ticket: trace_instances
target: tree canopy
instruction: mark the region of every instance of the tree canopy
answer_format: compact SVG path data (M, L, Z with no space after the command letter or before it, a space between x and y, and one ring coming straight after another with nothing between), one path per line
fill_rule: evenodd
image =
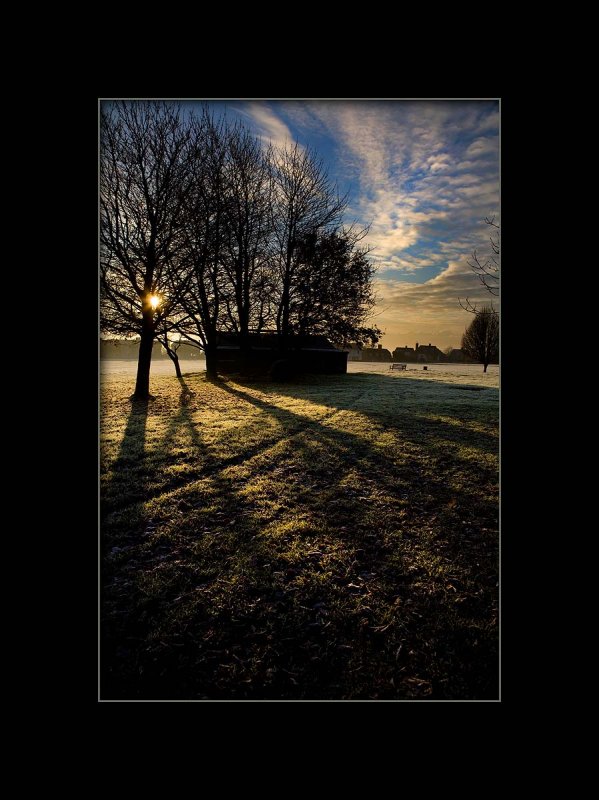
M485 373L489 364L497 361L499 357L499 315L491 306L485 306L478 311L464 333L461 345L462 349L470 358L483 364Z

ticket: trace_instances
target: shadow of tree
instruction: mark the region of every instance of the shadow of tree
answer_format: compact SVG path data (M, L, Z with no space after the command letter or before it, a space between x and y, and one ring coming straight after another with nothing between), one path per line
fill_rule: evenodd
M103 508L117 505L116 497L121 505L128 505L137 500L143 500L147 490L145 469L146 455L146 432L149 410L149 401L131 401L131 407L124 432L117 455L111 467L110 475L106 479L102 489Z
M128 602L133 583L131 572L136 566L136 561L131 562L131 555L136 546L136 538L132 535L129 525L134 529L147 488L145 468L145 451L146 431L149 409L149 401L131 401L131 407L120 446L109 475L102 485L100 512L103 530L100 542L100 561L101 605L103 609L110 608L109 615L101 626L101 651L110 676L113 671L113 666L121 657L129 655L132 651L124 642L112 637L110 624L113 614L119 615L118 606L125 597ZM128 509L112 532L106 525L105 499L107 495L120 498L120 504Z
M218 391L278 422L271 437L246 447L241 440L228 456L215 455L200 433L191 391L183 379L179 410L170 418L159 452L184 431L198 469L194 480L161 484L158 496L170 499L154 520L159 530L136 549L135 578L126 599L127 612L112 620L110 639L120 644L105 655L104 696L182 698L317 698L497 697L496 610L496 468L461 452L465 448L496 458L497 440L490 432L470 430L420 415L378 413L365 395L376 390L384 376L367 376L362 395L335 390L326 410L312 417L281 406L281 398L305 401L322 396L307 385L218 384ZM377 425L395 444L379 446L359 433L361 424L370 434ZM268 491L260 489L264 476L269 478ZM477 486L467 483L476 470ZM397 391L411 388L406 378Z

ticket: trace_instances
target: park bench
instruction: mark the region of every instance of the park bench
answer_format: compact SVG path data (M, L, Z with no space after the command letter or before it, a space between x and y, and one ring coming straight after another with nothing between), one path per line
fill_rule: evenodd
M389 366L391 370L397 370L395 369L402 370L406 370L408 364L404 363L393 363Z

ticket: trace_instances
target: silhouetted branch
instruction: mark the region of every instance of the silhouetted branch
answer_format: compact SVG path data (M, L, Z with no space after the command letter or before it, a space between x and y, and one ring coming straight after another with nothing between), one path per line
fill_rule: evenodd
M467 262L470 267L481 283L490 294L495 297L499 297L500 293L499 282L500 284L500 260L495 257L500 255L500 241L499 234L500 226L494 223L495 216L491 217L485 217L484 222L498 231L495 237L490 236L491 254L484 259L479 258L477 250L473 250L472 261ZM476 314L480 313L475 304L467 298L463 301L458 298L461 307L470 313Z

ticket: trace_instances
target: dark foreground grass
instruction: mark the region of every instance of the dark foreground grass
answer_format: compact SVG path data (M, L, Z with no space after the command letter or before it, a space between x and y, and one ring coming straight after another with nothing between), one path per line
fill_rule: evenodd
M498 699L498 391L492 387L470 392L466 386L392 375L355 374L307 379L292 385L206 381L203 375L152 379L153 402L129 403L130 382L106 379L103 384L101 461L102 545L101 699Z

